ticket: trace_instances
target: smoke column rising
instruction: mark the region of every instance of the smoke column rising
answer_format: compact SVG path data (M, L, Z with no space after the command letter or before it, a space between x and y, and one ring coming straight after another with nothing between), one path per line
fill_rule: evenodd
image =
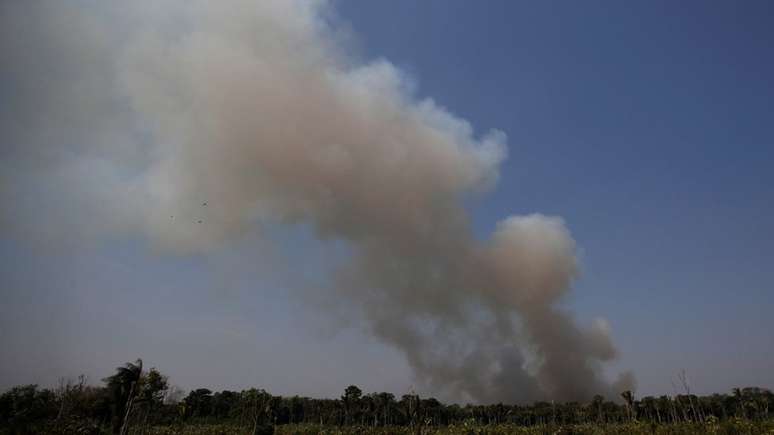
M597 393L613 397L619 389L632 388L629 374L610 384L601 374L603 364L617 357L604 320L582 329L558 304L578 274L575 244L561 219L537 214L503 218L487 241L473 238L463 201L494 187L506 150L506 135L498 130L475 136L471 125L430 101L414 98L411 81L385 59L364 64L346 53L347 34L338 29L330 4L322 2L266 1L230 1L100 6L82 10L57 3L30 7L47 30L26 36L30 46L68 55L60 60L64 78L50 89L30 90L20 85L18 121L8 125L6 156L4 199L9 199L20 185L33 183L41 172L61 179L62 194L73 191L104 232L126 231L145 235L159 247L176 253L205 252L237 239L250 228L267 223L308 223L320 238L344 241L353 255L332 277L329 295L357 307L373 336L404 353L418 380L446 397L483 402L547 399L584 400ZM22 66L32 61L30 52L7 42L2 47L20 84L28 83ZM18 231L31 224L23 207L17 213L3 213L3 225ZM209 201L205 224L184 217L197 215L204 197ZM18 31L7 18L25 7L4 5L2 23ZM58 151L54 140L75 145L66 153Z

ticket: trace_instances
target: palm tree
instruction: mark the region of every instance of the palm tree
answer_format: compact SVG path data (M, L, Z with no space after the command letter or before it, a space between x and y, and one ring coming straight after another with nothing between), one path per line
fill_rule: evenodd
M128 421L134 398L138 389L138 384L142 375L142 359L137 359L135 363L126 363L124 366L116 368L116 374L105 379L107 383L108 389L112 392L116 406L116 411L115 416L121 420L114 420L113 431L116 432L116 428L120 426L119 435L125 435L128 430Z

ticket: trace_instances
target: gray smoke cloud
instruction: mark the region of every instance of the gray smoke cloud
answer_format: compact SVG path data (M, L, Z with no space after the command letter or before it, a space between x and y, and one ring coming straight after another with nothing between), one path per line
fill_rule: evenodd
M588 328L580 327L560 304L579 274L575 243L561 219L537 214L503 218L488 240L473 237L463 201L493 188L506 153L506 135L496 130L477 136L470 125L430 100L415 98L412 81L386 60L363 62L349 54L350 36L338 26L331 4L284 1L103 4L3 3L0 39L10 106L3 109L2 199L20 204L2 213L3 230L27 239L114 237L120 234L141 234L161 249L176 253L204 252L228 244L258 225L282 223L311 225L320 239L344 241L352 253L331 279L327 294L357 308L371 335L404 353L418 380L443 396L472 401L585 400L597 393L612 397L634 382L628 373L611 383L602 374L603 365L617 357L608 326L601 318ZM51 216L35 217L41 203L65 202L52 226ZM38 192L29 199L18 192Z

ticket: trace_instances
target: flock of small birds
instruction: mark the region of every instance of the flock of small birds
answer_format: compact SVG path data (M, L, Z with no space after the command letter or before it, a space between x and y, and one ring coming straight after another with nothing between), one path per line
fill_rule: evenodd
M207 202L203 202L202 204L202 208L203 207L207 206ZM200 224L203 223L203 220L200 219L196 222ZM170 219L174 219L174 215L170 215Z

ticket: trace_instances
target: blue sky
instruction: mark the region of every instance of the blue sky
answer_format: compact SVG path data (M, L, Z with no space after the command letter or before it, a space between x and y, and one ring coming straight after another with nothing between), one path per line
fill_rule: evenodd
M535 213L562 216L581 249L582 277L563 304L585 323L599 316L608 319L622 356L609 371L634 370L641 394L672 393L671 379L684 368L699 393L727 391L736 386L774 387L774 290L771 277L774 235L774 59L773 3L764 1L628 2L403 1L371 2L335 1L338 18L354 32L351 47L364 62L385 57L415 80L417 97L427 97L471 123L479 133L495 127L508 135L509 158L500 168L500 181L493 191L469 203L475 233L483 239L506 215ZM4 302L0 308L0 341L8 352L0 364L0 387L29 382L53 384L58 377L86 373L94 381L109 374L114 366L141 356L184 387L241 388L257 384L275 393L335 397L351 382L367 391L386 390L401 394L416 384L403 357L354 326L343 328L294 295L293 285L303 286L326 275L328 250L304 226L269 231L283 251L265 259L259 235L250 233L237 246L206 256L167 257L137 238L109 239L75 251L65 248L42 250L6 232L0 239L0 281ZM285 260L302 254L309 260L300 272L287 267ZM15 92L0 88L0 96Z

